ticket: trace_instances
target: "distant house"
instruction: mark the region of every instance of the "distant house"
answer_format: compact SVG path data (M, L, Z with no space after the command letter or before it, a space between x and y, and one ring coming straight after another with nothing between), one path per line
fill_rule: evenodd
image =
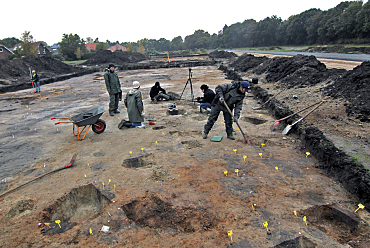
M52 55L52 51L44 44L41 42L35 42L37 43L33 43L33 47L38 50L38 55L41 56L50 56Z
M52 54L52 52L44 43L40 42L36 42L32 44L34 49L38 51L37 52L38 56L51 56ZM21 43L17 43L12 49L12 51L14 51L18 49L21 49Z
M58 43L56 43L51 46L52 54L53 56L58 54L59 49L60 47Z
M85 44L87 50L90 51L95 51L96 49L96 45L100 43L87 43L89 44Z
M2 59L6 58L10 55L14 53L9 49L3 45L1 43L0 45L0 59Z
M113 52L117 50L126 51L126 47L123 46L119 44L117 44L115 45L110 47L106 50L109 50Z

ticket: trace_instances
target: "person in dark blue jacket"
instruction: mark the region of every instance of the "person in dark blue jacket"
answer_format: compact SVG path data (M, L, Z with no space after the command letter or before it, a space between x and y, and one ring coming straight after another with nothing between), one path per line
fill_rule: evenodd
M211 110L211 104L215 96L215 94L207 85L203 84L200 88L204 95L203 97L199 97L195 100L200 103L200 110L202 113L202 109L204 109L208 111L209 113Z
M208 134L212 128L218 117L221 110L223 113L227 136L228 139L234 140L232 124L233 122L237 122L241 112L244 98L246 92L250 92L250 83L247 81L243 81L239 82L233 81L234 82L218 85L215 89L216 95L212 103L211 113L210 114L207 122L204 127L204 131L202 135L203 139L207 138ZM231 111L235 111L234 112L232 117L229 112L225 106L225 103Z

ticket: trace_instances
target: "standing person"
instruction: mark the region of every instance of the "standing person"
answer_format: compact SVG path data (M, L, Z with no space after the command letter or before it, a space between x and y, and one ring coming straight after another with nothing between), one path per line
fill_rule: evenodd
M211 104L215 96L215 94L207 85L203 84L200 88L204 95L203 97L199 97L195 100L200 103L200 110L201 112L203 108L209 112L211 111Z
M32 80L36 89L35 92L35 93L40 92L40 85L39 76L34 69L33 71L32 69Z
M247 81L236 82L234 80L233 82L219 85L215 88L216 95L212 103L211 113L210 114L207 122L204 127L204 131L202 136L205 140L209 132L212 128L218 117L220 112L223 111L224 120L226 129L227 137L232 140L236 140L233 135L232 121L237 122L241 112L242 108L243 100L245 96L245 92L250 92L250 83ZM225 102L231 111L235 110L234 111L234 117L232 117L226 108L224 104Z
M130 123L131 121L131 126L134 127L139 127L143 126L142 123L144 120L144 108L142 100L142 95L140 91L139 92L140 87L140 83L138 81L134 81L133 84L133 89L128 92L127 92L126 96L124 100L124 103L127 109L129 120Z
M110 99L109 106L109 112L110 116L114 116L114 113L120 113L118 110L118 104L122 97L121 85L117 74L115 71L115 67L114 64L110 63L108 67L108 68L105 69L105 72L104 77L107 90L109 94Z
M166 94L166 91L162 88L161 87L159 82L156 82L154 86L151 88L150 93L151 100L156 103L159 100L165 99L167 101L171 99L170 95Z

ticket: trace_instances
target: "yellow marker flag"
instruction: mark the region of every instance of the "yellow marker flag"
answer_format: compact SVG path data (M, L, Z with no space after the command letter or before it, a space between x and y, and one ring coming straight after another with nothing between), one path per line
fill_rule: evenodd
M236 155L237 149L233 149L233 150L235 153Z
M265 144L263 142L261 145L262 149Z
M155 144L158 145L158 143L159 142L155 141Z
M84 174L85 178L87 178L86 173L85 176Z
M261 115L263 114L259 114L259 117L263 116Z
M90 227L90 235L93 235L92 229Z
M255 210L254 205L252 204L251 205L254 212Z
M132 151L129 152L130 156L132 156Z
M238 175L239 169L235 169L235 172L237 173L237 177Z
M108 184L108 186L111 181L111 179L109 179Z
M227 176L228 172L226 169L224 172L225 176Z
M60 221L61 222L60 220L55 220L55 223L57 223L61 229Z
M230 236L231 240L231 242L233 242L232 235L233 233L231 229L229 232L228 230L228 236Z
M306 152L306 159L310 154L310 152Z
M259 155L262 159L262 153L259 153Z
M144 148L141 148L142 153L144 150Z
M243 155L244 161L245 161L247 157L245 154L244 157Z
M269 232L268 227L268 222L267 221L263 223L264 227L266 227L267 231L268 232Z
M294 215L298 218L297 213L298 212L294 211Z
M114 183L114 190L115 192L116 185Z
M105 183L103 182L102 181L103 189L104 191L104 187Z
M366 207L360 203L359 205L358 203L358 207L355 211L356 213L359 209L363 209Z
M306 227L307 225L306 219L307 220L306 216L305 215L303 218L304 223L305 221Z
M276 165L275 170L278 171L278 167Z

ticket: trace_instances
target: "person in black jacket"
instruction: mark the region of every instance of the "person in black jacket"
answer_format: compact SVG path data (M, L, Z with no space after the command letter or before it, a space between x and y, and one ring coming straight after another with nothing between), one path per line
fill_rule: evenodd
M34 84L35 90L36 88L35 93L40 92L40 83L39 76L34 69L33 71L32 69L32 80Z
M211 110L211 104L215 96L215 94L207 85L203 84L200 88L204 95L203 97L199 97L195 100L200 103L200 110L202 113L202 109L204 109L208 111L209 113Z
M218 85L215 89L216 95L212 103L211 113L210 114L207 122L204 127L204 131L202 135L203 139L206 139L215 122L216 122L220 112L222 111L223 113L226 130L227 138L234 140L232 124L233 122L237 122L240 115L241 109L242 111L243 100L245 96L245 92L250 92L250 83L247 81L243 81L239 82L233 81L234 82ZM232 117L225 106L225 102L231 111L235 111Z
M151 88L150 93L151 100L156 103L159 100L163 100L163 99L167 101L171 99L171 96L165 93L167 92L162 88L160 87L160 83L158 82L156 82L154 86Z

